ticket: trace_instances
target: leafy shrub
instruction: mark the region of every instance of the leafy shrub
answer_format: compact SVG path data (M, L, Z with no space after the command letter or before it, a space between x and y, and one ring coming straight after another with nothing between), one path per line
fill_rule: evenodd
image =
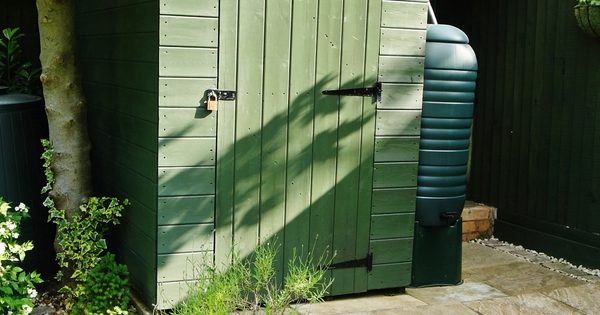
M126 199L120 202L117 198L103 197L90 197L80 208L80 212L67 219L65 210L57 209L53 200L49 194L43 203L49 210L49 220L57 225L56 238L59 250L56 255L57 263L61 269L56 276L58 280L66 280L67 285L62 287L60 291L67 294L66 306L68 310L80 300L87 301L86 293L105 284L93 282L100 279L99 270L109 273L102 275L110 280L111 289L107 292L103 292L108 296L119 296L121 299L113 299L111 305L103 305L104 302L110 303L111 300L98 301L98 305L102 305L102 312L108 312L114 314L127 314L119 308L123 307L125 310L129 300L121 296L128 294L127 266L115 264L113 255L103 256L107 251L105 235L111 227L117 225L124 209L130 202ZM55 180L52 168L53 152L51 143L44 139L42 143L44 150L42 157L47 183L42 189L42 193L50 193Z
M20 41L25 35L21 32L19 28L7 28L2 30L2 35L0 38L0 84L8 87L10 92L15 92L33 94L41 94L39 76L41 72L41 68L33 68L32 63L21 61L22 50Z
M115 314L127 314L126 310L130 301L128 287L129 287L127 266L116 263L114 255L108 254L103 256L97 265L89 272L85 281L81 286L81 294L73 309L74 314L95 315L103 315L112 312Z
M20 225L22 220L29 217L28 212L28 208L22 203L12 210L9 204L0 199L0 313L5 314L28 314L32 311L33 303L32 299L36 297L37 293L33 284L42 282L39 274L35 272L28 273L14 263L21 262L25 259L26 252L32 249L34 245L30 241L20 244L18 241Z
M580 4L591 5L600 6L600 0L578 0L579 5Z

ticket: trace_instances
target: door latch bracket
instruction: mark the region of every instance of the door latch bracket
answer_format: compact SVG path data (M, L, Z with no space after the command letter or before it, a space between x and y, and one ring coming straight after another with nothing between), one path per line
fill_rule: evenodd
M205 96L207 99L209 95L216 95L218 101L229 101L236 100L237 96L237 92L235 91L227 90L211 89L207 89L205 92Z

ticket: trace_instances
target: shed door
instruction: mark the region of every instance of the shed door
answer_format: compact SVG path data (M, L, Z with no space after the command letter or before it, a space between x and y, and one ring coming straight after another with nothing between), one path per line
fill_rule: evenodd
M321 91L331 89L374 86L377 75L380 0L220 0L219 58L219 89L237 91L237 101L219 101L218 116L216 239L216 263L226 261L233 243L242 256L252 253L257 243L276 239L282 244L279 258L280 270L285 271L285 263L292 255L293 249L305 253L313 247L317 254L332 248L337 254L333 262L360 260L368 256L372 179L375 105L371 97L343 96L324 96ZM335 278L332 294L339 294L366 291L367 270L364 266L333 270L332 274Z

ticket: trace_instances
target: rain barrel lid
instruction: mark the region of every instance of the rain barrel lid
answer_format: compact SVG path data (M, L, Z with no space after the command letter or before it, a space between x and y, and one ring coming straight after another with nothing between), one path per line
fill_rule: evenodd
M20 108L27 108L38 105L41 105L42 98L38 96L25 94L7 94L7 88L3 86L0 86L0 111L8 110L12 110Z
M427 33L426 38L427 42L434 42L453 43L468 44L469 40L468 36L461 30L455 27L450 25L440 24L429 24L427 28Z

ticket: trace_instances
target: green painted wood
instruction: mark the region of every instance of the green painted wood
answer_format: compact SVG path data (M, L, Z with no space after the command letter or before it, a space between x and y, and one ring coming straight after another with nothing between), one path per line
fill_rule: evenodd
M157 43L156 38L156 34L150 33L143 34L126 34L115 36L114 34L98 36L82 37L78 42L79 53L87 59L94 59L107 60L105 59L124 61L151 62L155 61L157 57L156 47Z
M110 0L101 2L93 1L78 1L77 6L87 14L79 13L77 19L77 32L79 47L78 55L83 73L84 88L88 102L88 127L92 144L93 173L95 194L128 198L131 204L125 212L115 242L119 261L124 262L130 267L130 280L134 289L141 294L144 301L149 304L156 303L156 274L157 176L158 70L158 1Z
M217 78L160 78L159 83L159 107L201 107L199 108L206 107L205 102L205 90L217 87Z
M179 225L159 226L157 230L157 250L158 254L182 253L187 252L212 251L213 249L214 240L212 236L213 224L194 224L192 225Z
M176 1L164 0L160 0L160 14L171 15L180 15L203 16L218 17L219 11L219 0L180 0ZM222 9L227 8L226 4Z
M213 257L214 254L211 250L206 252L185 253L179 254L158 255L157 262L157 280L160 282L167 282L198 279L208 274L206 269L212 267Z
M159 138L159 166L210 166L215 165L216 138Z
M114 191L118 191L120 196L135 199L144 204L149 209L155 212L156 206L156 181L155 177L148 178L137 173L128 166L114 163L110 155L106 156L99 156L93 157L94 166L93 175L99 177L97 182L101 184L102 191L107 195L114 194ZM152 227L147 228L152 229Z
M168 46L191 47L204 47L217 48L218 44L218 18L212 18L184 17L182 16L160 16L160 45Z
M158 136L163 137L175 138L178 137L212 137L216 136L216 114L209 112L204 108L159 108L159 117Z
M319 252L323 252L333 244L334 234L332 230L334 226L336 153L337 145L337 112L339 108L339 98L321 95L318 91L323 90L340 88L340 83L337 77L340 71L342 41L343 1L337 1L318 2L319 7L317 21L317 31L315 92L314 101L313 158L312 196L309 225L310 229L310 235L318 235L318 242L315 249ZM342 282L344 278L351 278L349 272L344 275L339 270L336 278L333 274L331 276ZM308 236L306 232L302 232L301 237Z
M367 235L370 231L370 224L365 223L370 221L371 211L365 209L371 208L372 202L373 169L372 166L374 162L375 114L377 105L364 100L363 103L363 121L361 151L361 156L358 204L358 208L363 210L358 212L357 221L362 223L357 225L357 235ZM380 44L379 27L381 23L381 1L369 1L368 6L365 58L365 86L373 86L377 80L379 70L378 69L379 48ZM355 271L354 292L362 292L367 290L368 274L360 268L353 270ZM370 250L369 239L365 237L358 237L356 243L357 253L361 253Z
M81 58L83 76L86 77L86 82L110 84L124 88L150 92L155 92L157 85L157 75L158 69L157 64L150 63L104 60L88 60L85 58Z
M99 158L103 158L108 161L111 161L120 165L127 165L129 169L133 171L137 174L153 182L156 182L156 153L149 151L134 144L112 136L96 128L91 137L95 146L103 149L95 155ZM96 149L92 152L96 153Z
M400 29L382 28L380 33L381 35L380 53L383 55L400 55L423 56L425 55L425 38L426 30Z
M159 50L160 54L159 63L159 76L193 77L215 77L217 73L217 50L210 48L190 48L168 47L161 47Z
M156 135L156 124L151 122L124 115L116 115L112 112L110 112L98 107L91 107L89 111L88 117L93 117L90 124L93 128L115 137L131 143L135 143L140 147L152 152L156 151L156 147L157 139L148 137L150 135Z
M102 10L79 14L77 31L79 36L84 36L110 34L117 34L158 32L159 25L158 22L158 9L156 1L149 1L129 6L113 7Z
M404 262L410 262L412 258L413 238L408 238L388 239L382 240L374 240L370 242L370 250L373 254L373 263L374 265Z
M156 286L157 294L157 300L156 305L157 309L170 309L174 306L181 302L188 294L192 290L198 285L197 281L177 281L173 282L158 282Z
M418 161L419 149L419 138L415 137L388 137L380 136L375 139L375 153L374 158L375 162L409 161Z
M139 4L149 2L149 0L108 0L104 1L77 1L77 12L80 14L89 12L94 11L107 10L105 9L117 8Z
M358 235L359 226L368 222L358 221L359 213L370 213L370 207L358 208L357 203L359 192L361 156L361 136L363 108L363 98L349 97L341 97L338 119L338 136L336 181L337 181L335 200L334 233L334 241L333 245L337 252L335 260L345 261L368 256L368 247L361 248L361 253L356 246L357 239L367 234ZM368 5L368 1L362 0L355 1L345 1L343 11L342 62L340 78L342 86L349 87L364 84L364 77L366 46L366 33ZM354 270L336 271L335 269L332 273L335 280L331 290L332 294L339 294L354 293ZM340 272L351 272L349 277L341 277L336 274ZM365 102L371 106L369 97Z
M418 136L420 133L421 110L378 110L377 113L376 136L408 136L413 135Z
M422 105L423 89L422 84L393 84L383 84L382 89L381 102L377 104L377 109L421 109Z
M389 214L373 215L371 221L371 240L397 238L412 237L414 230L414 214L408 213L406 214Z
M401 188L379 189L373 189L372 214L397 213L409 213L415 211L416 203L416 188Z
M408 286L411 282L412 263L409 262L405 263L378 265L373 266L373 270L369 273L368 284L368 289L371 290L401 286Z
M231 258L233 243L233 214L234 200L233 196L234 186L234 158L232 152L235 141L235 122L237 101L221 106L218 112L218 120L217 155L216 176L218 191L216 196L215 233L215 265L218 269L228 264ZM238 0L222 0L220 4L221 10L219 32L219 74L218 83L220 89L237 90L237 60Z
M119 263L125 264L128 266L135 266L135 268L130 268L129 273L129 279L131 287L135 288L135 292L139 295L141 300L147 305L150 305L156 302L156 284L157 280L155 271L149 268L145 264L145 260L140 257L134 252L121 246L117 253Z
M382 4L382 11L383 9L381 26L385 27L406 28L414 29L412 28L425 29L426 25L427 4L422 1L418 2L408 1L394 1L384 0Z
M156 247L147 245L156 243L156 234L149 235L145 232L155 232L155 227L150 231L146 231L147 227L139 226L138 227L137 222L128 221L125 217L118 228L118 233L121 243L120 250L127 250L132 252L142 263L144 267L148 270L154 266L156 251Z
M424 57L389 56L381 56L379 60L379 81L386 83L423 83Z
M316 251L321 252L326 247L327 235L322 235L311 237L311 215L316 212L310 211L312 203L311 199L312 175L311 171L312 159L313 123L312 119L315 108L313 102L317 88L314 87L315 79L317 32L317 22L315 18L318 14L318 1L312 0L305 1L293 1L293 6L291 48L290 72L294 74L290 76L289 81L290 100L289 101L287 153L286 170L287 174L286 183L286 199L284 240L286 245L282 248L284 255L284 262L292 258L294 246L299 251L303 246L315 245ZM284 273L287 269L287 265L283 265Z
M265 2L265 26L264 65L265 69L264 86L261 151L260 210L259 240L263 242L277 241L281 245L284 238L285 218L286 173L287 163L288 106L289 94L291 22L292 0ZM283 279L284 261L284 254L280 247L275 257L276 279Z
M168 197L158 198L158 208L157 221L158 225L189 224L210 223L214 222L214 213L215 197L212 195L207 195L203 196Z
M263 62L264 47L265 5L265 0L239 1L239 18L238 50L242 53L238 54L237 79L237 86L238 94L236 110L238 116L244 118L236 120L235 151L230 153L234 155L235 162L234 219L234 243L241 257L245 257L253 252L259 241L260 203L260 187L261 165L262 107L264 71Z
M214 194L215 190L214 167L172 167L168 168L158 168L158 192L159 196L174 196L189 195L210 194Z
M374 163L373 188L386 188L407 187L416 186L417 172L416 173L417 163L415 162L401 162L397 163Z
M141 91L117 86L107 83L100 83L84 82L84 89L88 98L88 105L91 107L95 106L103 108L110 112L117 113L134 117L150 122L155 122L158 114L158 108L154 106L156 99L156 94L151 92Z

